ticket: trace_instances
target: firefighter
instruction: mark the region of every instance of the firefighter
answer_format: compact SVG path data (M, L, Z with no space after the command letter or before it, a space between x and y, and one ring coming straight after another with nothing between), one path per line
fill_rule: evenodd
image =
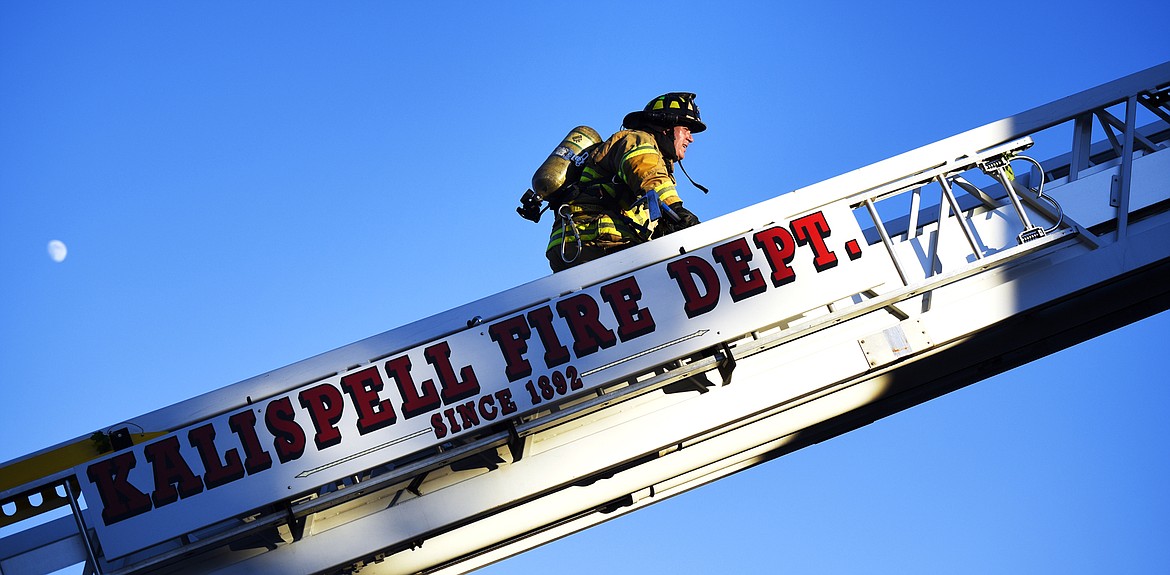
M624 117L622 129L591 150L578 182L568 186L553 208L557 214L546 253L552 270L556 272L699 223L699 219L683 206L677 191L674 173L675 163L683 159L696 134L705 130L693 93L671 92L653 99L640 111L631 112Z

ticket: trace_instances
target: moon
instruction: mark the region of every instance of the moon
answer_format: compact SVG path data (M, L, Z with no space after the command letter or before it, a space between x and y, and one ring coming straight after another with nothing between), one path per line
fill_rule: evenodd
M51 240L48 244L47 248L50 258L55 262L60 263L67 257L67 248L65 244L58 240Z

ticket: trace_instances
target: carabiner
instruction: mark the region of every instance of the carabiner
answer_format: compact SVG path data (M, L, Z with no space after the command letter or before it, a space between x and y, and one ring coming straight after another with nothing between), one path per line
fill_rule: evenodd
M583 244L577 226L571 216L570 206L567 204L563 204L557 209L557 214L561 221L561 235L562 241L560 249L560 255L563 262L569 264L576 260L583 251ZM566 228L571 228L576 245L576 252L571 259L567 256L566 247Z

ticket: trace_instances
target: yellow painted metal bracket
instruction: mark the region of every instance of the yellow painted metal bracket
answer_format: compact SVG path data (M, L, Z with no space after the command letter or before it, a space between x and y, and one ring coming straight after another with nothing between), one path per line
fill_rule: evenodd
M0 501L0 528L69 504L69 500L62 483L37 484L37 480L44 478L94 459L106 453L113 451L109 436L101 432L95 432L91 437L0 467L0 493L31 484L35 485L28 490ZM129 433L130 440L136 444L165 434L166 432ZM79 489L76 478L69 477L75 492Z

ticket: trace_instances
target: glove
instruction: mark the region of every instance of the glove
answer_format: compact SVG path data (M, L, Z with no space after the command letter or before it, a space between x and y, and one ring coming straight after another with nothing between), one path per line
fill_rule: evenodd
M682 206L682 202L678 202L669 206L670 210L678 217L677 221L668 214L664 214L659 220L656 228L655 237L661 237L700 223L699 218Z
M682 206L682 202L678 202L670 206L670 209L679 217L679 221L672 221L673 227L677 230L684 229L699 224L700 222L699 218ZM668 215L667 219L672 219Z

